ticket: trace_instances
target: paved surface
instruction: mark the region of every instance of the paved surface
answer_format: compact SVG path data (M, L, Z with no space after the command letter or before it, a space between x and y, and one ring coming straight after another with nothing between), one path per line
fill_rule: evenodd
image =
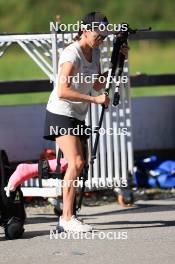
M54 215L51 207L40 210L37 208L27 209L28 215L28 219L25 227L26 231L22 239L11 241L6 241L1 229L0 240L0 263L17 264L21 263L40 264L50 263L79 264L90 263L94 264L99 263L117 264L124 263L146 264L150 263L157 264L175 264L175 259L175 198L165 200L137 201L133 208L122 208L114 202L107 205L88 207L83 207L79 216L86 222L92 224L98 231L85 238L69 237L65 238L56 233L54 238L50 239L50 230L54 230L58 218Z

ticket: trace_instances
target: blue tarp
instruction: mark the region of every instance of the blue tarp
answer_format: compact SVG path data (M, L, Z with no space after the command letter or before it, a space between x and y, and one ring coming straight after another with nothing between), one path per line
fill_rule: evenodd
M174 188L175 186L175 161L171 160L161 161L155 156L150 156L150 157L142 159L136 161L136 165L134 175L134 183L139 187L151 187L156 188L154 187L167 188Z

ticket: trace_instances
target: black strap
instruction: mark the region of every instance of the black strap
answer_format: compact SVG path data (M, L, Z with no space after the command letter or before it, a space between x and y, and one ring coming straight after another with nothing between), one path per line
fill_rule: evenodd
M6 185L7 187L8 180L10 176L11 171L10 169L10 165L7 154L5 150L0 150L0 185L3 189Z
M56 173L60 173L59 174L61 173L61 168L60 159L63 158L63 154L60 148L59 147L57 158L57 162Z
M42 188L42 179L44 178L48 178L49 176L50 168L48 160L39 160L38 165L38 171L39 183L39 187Z

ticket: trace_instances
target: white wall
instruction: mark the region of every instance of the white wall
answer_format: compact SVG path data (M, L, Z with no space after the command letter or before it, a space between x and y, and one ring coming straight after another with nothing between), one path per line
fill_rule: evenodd
M30 105L28 106L14 106L0 107L0 149L5 149L9 156L10 161L38 159L41 152L44 148L50 147L54 147L54 143L42 139L44 126L45 110L45 105ZM175 148L175 96L169 96L165 97L155 97L133 98L132 101L133 136L134 149L137 150L162 149Z
M133 137L134 149L137 150L162 149L175 149L175 96L166 96L162 97L153 97L133 98L132 103Z
M12 106L0 107L0 149L5 149L7 152L11 161L27 160L34 159L38 159L41 152L45 147L53 146L52 142L42 139L44 129L45 105L29 105L27 106Z

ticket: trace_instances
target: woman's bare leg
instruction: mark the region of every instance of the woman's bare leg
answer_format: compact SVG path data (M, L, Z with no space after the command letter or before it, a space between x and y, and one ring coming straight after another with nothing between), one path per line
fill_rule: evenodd
M64 155L64 156L68 162L68 167L65 174L64 181L65 181L63 187L63 214L62 216L65 220L69 220L73 214L73 204L75 196L76 189L73 184L73 181L76 180L84 166L84 160L83 155L82 144L79 138L79 137L71 135L67 135L56 138L56 142L59 146Z

